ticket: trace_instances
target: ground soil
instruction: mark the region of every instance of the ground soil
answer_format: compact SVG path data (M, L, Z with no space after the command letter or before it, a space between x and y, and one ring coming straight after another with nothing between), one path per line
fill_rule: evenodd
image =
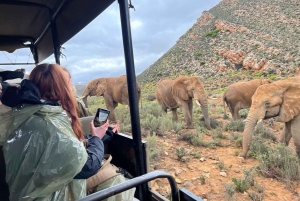
M249 158L244 159L237 156L237 152L241 153L242 149L241 147L237 148L229 139L222 140L223 147L218 146L214 148L198 147L190 145L188 142L178 140L178 135L171 133L166 133L165 135L157 137L157 147L160 151L160 157L151 163L151 170L164 170L173 175L179 187L183 187L200 197L209 201L232 200L246 201L249 200L285 201L300 200L300 185L295 182L291 188L287 188L285 182L272 178L266 178L256 174L254 178L254 182L264 187L263 198L252 199L249 197L250 191L243 193L234 192L234 198L230 198L226 197L225 188L225 184L233 184L232 178L244 178L245 176L243 172L244 169L249 169L256 166L258 163L257 159ZM176 151L180 146L191 152L198 153L206 160L203 161L190 155L188 163L177 160ZM151 183L153 189L166 196L170 193L170 188L167 179L157 179ZM282 123L276 122L270 127L278 139L282 131ZM221 171L219 167L220 162L223 162L226 169L226 175L222 176L220 174ZM217 105L223 105L222 100L219 96L216 100L209 100ZM220 114L216 119L223 122L223 124L230 120L224 120ZM205 184L201 184L200 176L205 175ZM182 132L196 132L192 129L185 130ZM291 142L289 146L293 149L293 142ZM224 131L224 134L230 135L229 133ZM209 140L209 136L207 136L207 140Z

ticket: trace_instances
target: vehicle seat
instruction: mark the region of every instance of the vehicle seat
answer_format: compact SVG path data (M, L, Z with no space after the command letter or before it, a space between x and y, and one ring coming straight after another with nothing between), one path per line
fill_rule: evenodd
M94 116L86 116L88 117L84 117L80 118L80 122L81 120L82 127L84 134L89 134L91 133L90 128L90 123L94 118Z

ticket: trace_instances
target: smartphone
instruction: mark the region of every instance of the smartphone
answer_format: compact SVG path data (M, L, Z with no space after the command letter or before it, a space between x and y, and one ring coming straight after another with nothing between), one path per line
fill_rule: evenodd
M110 111L106 109L100 108L98 108L98 109L95 116L94 121L94 126L97 127L101 126L102 125L107 121Z

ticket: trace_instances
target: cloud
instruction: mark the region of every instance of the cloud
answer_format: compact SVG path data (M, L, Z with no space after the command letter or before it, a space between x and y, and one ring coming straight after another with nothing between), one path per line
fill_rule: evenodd
M130 9L130 19L133 45L135 68L137 74L141 73L158 59L175 44L178 39L192 26L201 15L204 10L208 10L221 1L219 0L211 0L207 1L193 0L186 1L178 0L157 0L153 1L145 0L131 0L136 10ZM69 41L63 45L66 58L61 59L61 65L68 67L70 70L73 78L73 82L87 82L92 79L99 77L119 76L126 73L119 10L119 5L116 1L93 21ZM28 49L27 52L19 52L18 59L28 62ZM54 57L52 56L43 62L55 62ZM26 68L29 72L34 66L27 66ZM0 62L2 62L2 58L7 60L4 56L0 54ZM12 56L12 61L16 56Z

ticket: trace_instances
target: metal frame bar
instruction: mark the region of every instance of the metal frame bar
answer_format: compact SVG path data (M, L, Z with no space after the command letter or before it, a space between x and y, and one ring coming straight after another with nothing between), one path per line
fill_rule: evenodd
M12 5L16 5L34 7L43 8L48 10L50 19L49 22L44 29L40 35L34 42L31 46L31 51L34 56L35 64L39 62L37 54L37 50L36 46L46 34L50 27L51 29L53 44L54 54L55 60L57 64L60 64L60 48L59 39L57 34L56 23L56 18L58 17L59 13L63 10L65 5L68 0L64 0L62 1L57 9L53 15L53 10L46 6L45 5L31 2L21 1L16 1L0 0L0 4ZM13 65L22 65L20 64L10 64Z
M172 201L179 201L179 195L177 185L173 177L169 173L162 171L154 171L132 179L117 185L103 190L90 195L86 197L79 200L77 201L99 201L117 194L132 188L139 185L143 183L145 183L158 178L167 178L170 184L171 189Z
M0 65L33 65L34 64L35 66L36 63L0 63Z
M18 1L0 0L0 4L11 5L15 5L31 7L35 7L44 9L48 10L50 17L50 19L53 13L52 9L47 6L43 4L33 3L35 2ZM27 46L29 47L35 61L35 63L18 63L0 64L1 65L29 65L36 64L39 62L36 45L34 43L36 40L30 37L28 37L32 40L31 45ZM15 37L17 37L16 35ZM26 38L25 36L24 38Z
M185 188L181 188L180 190L179 188L179 194L180 200L191 201L202 201L204 200L198 197L197 196L186 189Z
M130 112L132 128L132 134L134 143L134 147L136 158L139 162L136 166L136 175L138 176L142 175L146 173L145 160L144 162L143 156L141 138L141 134L139 114L136 80L134 61L132 42L130 23L129 16L129 11L128 0L118 0L120 12L121 24L123 40L124 52L126 68L127 80L129 99ZM150 196L148 194L149 192L145 183L137 188L138 200L148 200Z
M51 28L53 44L54 54L55 60L57 64L60 64L60 46L59 39L57 34L56 23L56 19L62 10L63 10L65 5L68 0L63 0L53 15L50 12L50 22L47 24L42 33L34 43L35 46L38 46L37 45L46 34L49 29L50 28Z
M34 3L34 2L18 1L4 0L0 0L0 4L13 5L17 5L24 6L33 7L44 8L48 10L50 12L52 12L52 9L47 6L43 4Z

